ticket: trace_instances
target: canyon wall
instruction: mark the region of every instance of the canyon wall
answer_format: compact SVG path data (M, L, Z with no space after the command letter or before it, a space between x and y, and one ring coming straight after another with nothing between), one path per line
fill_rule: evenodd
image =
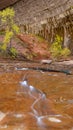
M34 33L39 35L43 37L47 40L52 43L54 41L54 37L58 34L62 36L63 36L64 40L64 46L67 47L71 47L69 48L73 50L73 18L73 0L14 0L7 0L11 2L10 5L10 6L14 8L15 12L15 19L16 23L20 26L22 32L29 33ZM3 1L8 1L6 0L0 0ZM14 1L15 1L15 5L14 2ZM13 5L11 5L12 3ZM7 2L6 3L7 5Z

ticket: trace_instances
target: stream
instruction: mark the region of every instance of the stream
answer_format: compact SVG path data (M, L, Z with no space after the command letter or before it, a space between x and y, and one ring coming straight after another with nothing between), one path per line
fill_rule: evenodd
M36 70L22 69L25 67L29 67L30 65L30 63L13 63L9 62L11 63L0 63L0 130L73 130L73 76L71 75L67 75L63 73L51 72L45 72ZM21 67L21 69L16 69L16 67ZM38 66L36 62L34 66ZM33 65L32 63L31 67Z

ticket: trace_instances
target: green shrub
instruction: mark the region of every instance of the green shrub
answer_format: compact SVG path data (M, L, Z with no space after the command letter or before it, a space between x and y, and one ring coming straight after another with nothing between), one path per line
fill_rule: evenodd
M6 44L2 44L0 47L0 48L2 52L6 51L7 45Z
M39 42L44 42L45 40L42 36L36 35L37 38Z
M17 55L17 50L13 47L11 47L10 50L10 55L13 57L11 58L15 58Z
M1 29L0 31L0 35L5 35L5 30Z
M66 57L71 54L71 52L68 48L64 48L61 53L62 56L65 57Z
M51 45L50 50L52 57L53 58L58 59L59 58L66 57L70 54L70 50L67 48L62 48L62 46L63 38L58 35L56 35L54 43Z
M2 47L0 47L4 50L2 51L7 51L7 48L9 44L11 48L11 41L14 36L15 38L15 35L19 33L19 27L15 24L14 20L15 12L13 8L7 8L5 9L1 11L0 11L1 25L4 26L5 26L5 31L6 29L5 34Z
M7 28L6 32L3 43L6 44L10 43L11 39L13 36L13 32L8 30Z

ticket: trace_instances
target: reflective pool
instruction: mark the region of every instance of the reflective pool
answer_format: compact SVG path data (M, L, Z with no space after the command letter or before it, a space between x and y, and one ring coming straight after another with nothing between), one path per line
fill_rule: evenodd
M24 66L20 63L15 63L17 64L11 64L4 66L3 67L3 71L1 67L0 76L0 130L46 130L73 130L73 76L71 75L66 75L62 73L58 73L44 72L32 70L25 70L19 71L14 68L17 67L19 64L22 68ZM28 65L29 63L25 64Z

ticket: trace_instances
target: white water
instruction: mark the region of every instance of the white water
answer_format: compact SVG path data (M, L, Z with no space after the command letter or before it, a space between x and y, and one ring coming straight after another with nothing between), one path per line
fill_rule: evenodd
M26 94L32 98L34 99L34 101L32 105L31 104L31 108L32 112L30 113L29 114L33 116L33 118L34 116L37 121L37 124L42 126L43 125L44 125L43 119L47 119L51 122L57 123L61 123L61 120L57 118L61 116L62 115L50 115L49 110L49 101L46 97L46 96L41 90L37 89L34 87L30 85L29 85L27 80L23 80L25 81L21 81L20 84L21 88L20 92Z

